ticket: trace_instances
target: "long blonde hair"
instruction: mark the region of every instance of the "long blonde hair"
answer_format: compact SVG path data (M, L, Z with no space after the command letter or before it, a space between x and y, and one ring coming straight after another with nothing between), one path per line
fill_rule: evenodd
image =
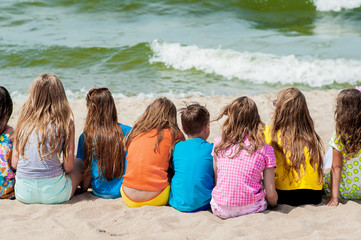
M125 152L123 140L125 139L121 128L118 123L117 112L112 94L110 92L107 88L96 88L90 90L86 98L86 103L88 110L84 131L84 153L85 157L84 162L86 171L90 171L91 163L92 158L96 157L99 171L103 174L104 178L110 181L115 177L117 178L122 176L124 172L124 158Z
M340 137L340 142L343 146L343 150L346 154L347 157L351 157L355 154L360 151L361 147L361 91L354 89L345 89L340 92L337 98L337 102L335 114L336 126L336 135Z
M64 139L64 143L62 149L60 149L65 154L70 141L70 133L73 122L72 117L73 115L62 84L58 77L53 74L43 74L36 78L33 82L30 89L28 98L24 104L14 132L15 149L25 158L24 153L25 147L28 141L30 135L34 130L38 135L39 142L37 147L39 156L41 160L56 153L60 156L59 148L61 144L62 139ZM65 155L63 159L67 159Z
M217 156L224 155L225 151L235 144L237 147L237 151L232 153L232 155L226 157L235 158L243 149L247 151L252 154L262 148L265 144L265 140L263 131L264 125L260 118L256 104L253 100L245 96L236 99L230 104L223 108L222 112L216 120L220 120L224 116L228 117L222 125L222 138L220 143L215 146L215 153ZM244 141L248 135L249 146L245 146Z
M302 165L305 172L306 168L306 158L304 152L304 148L307 147L310 158L310 163L314 170L318 172L318 183L321 183L323 179L323 163L324 147L321 139L315 130L313 121L310 115L304 95L296 88L287 88L279 92L277 97L275 109L272 121L271 132L271 144L275 150L277 150L284 155L285 177L293 170L297 171L298 180L301 176L300 170ZM281 140L281 144L278 143L278 133ZM290 163L287 163L287 158L289 159Z
M175 106L172 101L164 97L157 99L147 107L145 111L138 119L135 124L133 128L126 139L125 145L127 149L128 148L132 140L138 135L149 131L155 129L157 130L157 141L154 147L154 151L156 152L158 148L159 144L163 138L163 129L169 129L171 133L172 137L172 146L170 150L170 154L172 151L175 143L179 140L184 138L177 124L177 111ZM180 133L181 137L178 137Z

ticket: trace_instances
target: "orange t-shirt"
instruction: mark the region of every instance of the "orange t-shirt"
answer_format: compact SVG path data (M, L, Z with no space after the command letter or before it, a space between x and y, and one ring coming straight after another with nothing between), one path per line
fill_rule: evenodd
M154 152L154 147L157 141L157 130L154 129L148 132L139 134L133 139L129 145L126 160L127 158L127 168L124 177L123 184L128 187L140 190L151 191L158 191L163 189L169 185L168 179L169 157L172 141L172 137L169 129L163 129L163 137L156 150Z

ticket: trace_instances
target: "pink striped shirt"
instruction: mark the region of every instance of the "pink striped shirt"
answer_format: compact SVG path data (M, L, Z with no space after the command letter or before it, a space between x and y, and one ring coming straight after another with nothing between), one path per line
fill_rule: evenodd
M234 145L218 156L216 156L217 172L217 182L212 192L212 197L218 204L228 206L245 206L259 201L265 197L265 194L262 188L262 174L265 168L276 167L276 162L274 150L270 145L266 144L263 148L251 155L246 150L242 150L236 157L230 158L237 149L237 145ZM214 147L221 142L221 136L214 139ZM245 146L250 145L247 137L245 140ZM213 147L212 156L215 155Z

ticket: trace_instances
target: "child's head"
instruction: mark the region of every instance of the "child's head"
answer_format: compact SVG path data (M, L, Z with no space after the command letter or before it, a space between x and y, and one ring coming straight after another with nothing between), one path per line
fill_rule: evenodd
M13 109L13 103L9 93L5 87L1 86L0 87L0 133L3 133L5 130L8 122L12 113Z
M118 123L117 112L111 92L106 88L94 88L89 91L86 98L86 103L88 110L84 131L84 162L86 171L90 171L91 165L91 160L96 156L97 162L100 170L105 178L109 181L113 179L113 177L121 177L124 172L124 157L125 153L123 141L124 135Z
M315 131L314 124L308 109L306 99L302 92L295 88L288 88L280 91L277 96L274 114L272 121L272 131L271 129L272 146L281 152L285 152L291 163L285 162L286 173L294 169L300 177L300 170L301 166L306 167L305 161L304 148L307 147L309 151L311 166L318 170L319 177L319 181L322 181L322 170L323 162L322 158L324 150L322 141L319 136ZM281 138L281 145L279 145L278 136Z
M194 103L190 104L186 103L186 107L181 109L180 108L182 126L183 130L188 136L189 137L195 137L199 135L206 130L207 131L204 135L205 140L208 138L209 134L209 129L210 115L206 107L199 105L198 103Z
M264 125L261 120L258 111L256 104L253 100L245 96L238 98L224 108L217 120L221 119L224 115L228 118L224 121L222 128L222 139L220 143L216 146L215 151L218 156L220 152L227 150L230 146L235 145L239 145L238 151L231 157L235 157L243 148L252 153L253 153L264 146L264 140L263 129ZM245 147L244 141L247 136L251 146Z
M117 116L117 112L114 100L110 91L106 88L92 88L88 93L86 97L86 103L88 111L87 118L87 122L90 121L95 124L105 124L103 125L118 124Z
M145 111L138 119L134 125L132 130L128 136L126 140L126 146L128 147L130 143L134 137L141 133L147 132L153 129L157 129L158 140L155 148L157 148L159 143L162 139L162 135L161 133L163 129L170 129L172 133L173 138L174 142L180 131L177 124L177 111L175 106L172 101L165 97L162 97L157 99L147 107Z
M14 138L16 142L15 146L23 157L24 153L24 149L29 137L33 130L37 130L40 136L39 155L42 159L46 156L50 156L56 152L58 152L58 148L63 138L64 139L63 150L67 149L70 139L69 140L72 121L72 112L66 96L64 88L59 78L53 74L42 74L34 80L30 88L29 96L24 104L15 130L15 134Z
M306 128L313 127L313 122L310 116L305 97L302 92L295 88L288 88L280 91L277 96L274 114L273 117L273 127L278 130L281 129L294 128L298 127L299 128ZM302 131L303 129L299 129Z
M29 97L27 103L32 110L44 112L46 116L47 115L52 115L55 117L61 117L55 115L57 114L62 115L57 111L64 108L64 105L68 105L68 101L66 95L63 85L59 78L53 74L42 74L34 80L30 88ZM42 116L37 116L40 118Z
M147 107L144 113L139 117L134 126L135 129L139 129L141 131L138 133L149 131L153 129L158 129L158 130L171 127L177 125L177 113L176 108L172 101L165 97L157 99Z
M336 132L339 137L340 135L340 141L344 146L344 150L349 157L354 154L358 152L361 148L361 91L354 89L345 89L340 92L337 98L336 103L335 119L336 121Z

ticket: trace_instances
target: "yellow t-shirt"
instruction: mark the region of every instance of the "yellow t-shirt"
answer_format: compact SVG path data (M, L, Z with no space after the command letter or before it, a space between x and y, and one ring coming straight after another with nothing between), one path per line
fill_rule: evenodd
M304 149L304 154L306 158L306 170L305 172L303 166L301 166L300 173L300 178L296 181L298 177L297 173L294 169L287 174L285 174L286 171L284 167L284 156L282 152L275 150L276 162L277 166L275 170L276 175L275 178L275 185L276 189L283 190L292 190L303 189L318 190L322 190L322 183L318 184L318 172L314 170L310 163L310 158L308 150L306 145ZM271 130L270 125L267 125L264 132L265 138L267 144L271 145ZM279 134L278 137L278 143L280 146L281 140ZM291 163L289 159L287 159L287 163Z

